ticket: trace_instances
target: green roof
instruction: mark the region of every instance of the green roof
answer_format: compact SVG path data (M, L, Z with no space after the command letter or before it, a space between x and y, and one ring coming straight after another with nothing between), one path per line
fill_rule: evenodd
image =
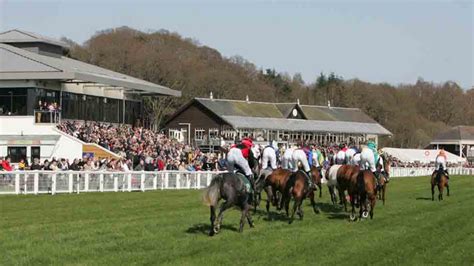
M275 118L288 118L291 112L299 104L295 103L276 103L260 102L233 100L214 99L204 98L196 98L196 100L218 116L233 116L252 117ZM359 109L355 108L346 108L319 106L299 105L304 115L308 120L327 121L340 121L351 122L372 123L376 123L373 119L368 116Z

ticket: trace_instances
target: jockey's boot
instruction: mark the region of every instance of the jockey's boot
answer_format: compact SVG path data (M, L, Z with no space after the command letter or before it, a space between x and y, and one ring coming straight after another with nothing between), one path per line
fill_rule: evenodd
M313 181L311 177L312 175L311 176L311 171L307 171L309 172L306 172L308 179L309 188L314 189L316 189L316 186Z
M445 169L444 172L446 176L446 177L449 181L449 174L447 169Z
M377 171L373 172L372 173L374 174L376 181L377 188L380 184L379 178L380 179L379 175Z

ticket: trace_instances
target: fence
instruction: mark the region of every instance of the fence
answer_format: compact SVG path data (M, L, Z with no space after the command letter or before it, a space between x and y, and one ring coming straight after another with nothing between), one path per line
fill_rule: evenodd
M212 179L218 172L189 172L171 171L149 172L97 172L75 171L63 171L59 172L47 171L15 171L13 172L0 172L0 194L43 194L95 192L123 192L172 189L200 189L208 186Z
M59 172L47 171L15 171L13 172L0 172L0 194L43 194L97 192L123 192L172 189L200 189L208 186L214 176L221 172L195 172L173 171L147 172L97 172L75 171L63 171ZM399 168L393 167L391 170L391 177L426 176L431 175L435 168ZM474 168L450 168L449 170L451 175L474 175Z
M390 176L393 177L404 177L425 176L430 176L433 172L435 169L434 167L418 168L409 168L395 167L391 167L390 172ZM474 175L474 168L463 168L459 167L457 168L449 168L448 170L450 175Z

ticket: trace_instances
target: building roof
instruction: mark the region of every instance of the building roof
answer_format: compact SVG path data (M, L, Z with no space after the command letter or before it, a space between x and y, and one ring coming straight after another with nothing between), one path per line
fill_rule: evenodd
M15 29L0 33L0 43L32 43L37 42L55 45L64 48L69 48L69 45L64 42L57 40L44 36L38 34L25 31L16 29Z
M195 98L172 115L168 122L171 121L192 104L197 103L236 129L251 128L305 132L321 132L365 134L392 135L392 133L374 121L359 109L355 108L345 108L318 106L300 105L297 103L274 103L219 99L201 98ZM294 119L289 116L295 108L301 113L301 119Z
M474 141L474 126L457 126L445 131L444 131L440 133L433 139L432 143L439 142L456 142L456 143L460 141Z
M388 135L392 133L380 125L376 123L350 122L346 121L333 121L297 119L256 117L234 116L222 116L223 120L232 126L237 129L250 128L254 128L274 130L282 130L298 132L317 132L340 133L365 134Z
M142 94L149 94L181 96L181 92L172 89L123 74L63 56L57 57L53 57L39 54L25 50L9 45L0 43L0 80L50 80L73 81L82 81L103 84L113 87L119 87Z

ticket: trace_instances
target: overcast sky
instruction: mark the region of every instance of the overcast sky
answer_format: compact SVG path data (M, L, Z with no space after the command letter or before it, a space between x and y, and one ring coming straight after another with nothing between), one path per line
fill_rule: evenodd
M202 44L215 48L226 56L240 55L262 68L274 68L278 71L292 74L300 72L307 83L313 82L320 72L333 72L347 79L357 78L371 82L414 83L420 77L428 81L441 82L452 79L466 89L474 86L474 28L473 24L474 10L472 1L308 1L105 1L10 1L0 0L0 31L17 28L57 38L67 37L81 44L97 31L124 25L141 30L151 30L166 29L197 40Z

